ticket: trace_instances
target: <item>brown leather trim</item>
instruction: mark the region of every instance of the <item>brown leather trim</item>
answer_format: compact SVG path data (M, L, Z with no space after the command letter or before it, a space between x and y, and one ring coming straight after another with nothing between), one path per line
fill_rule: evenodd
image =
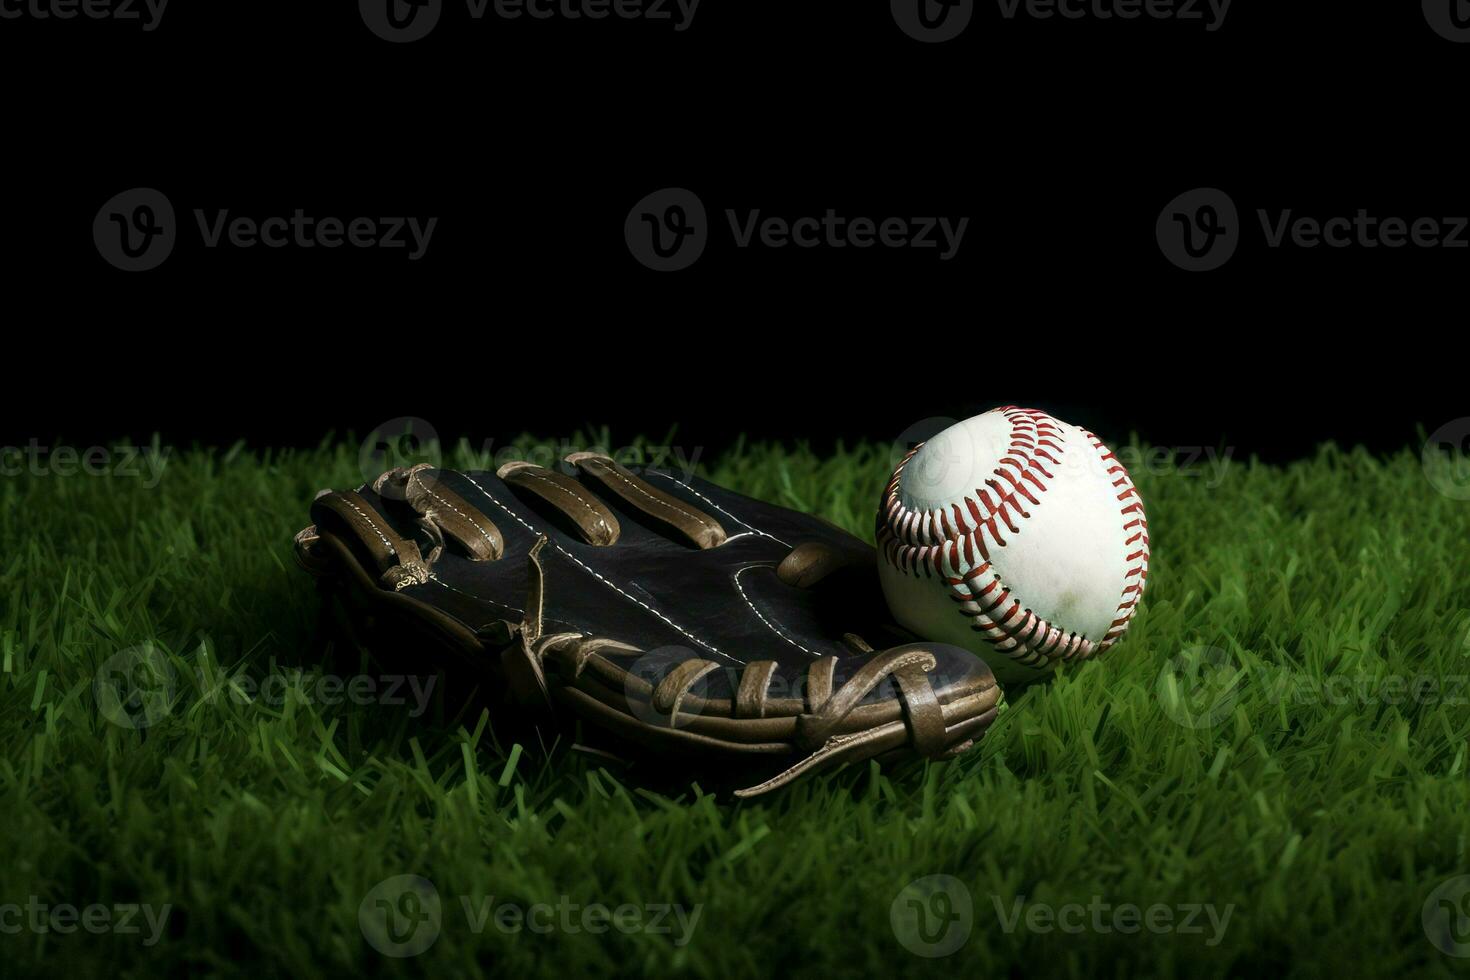
M654 689L652 703L660 713L668 715L676 724L681 703L685 698L694 684L711 672L717 669L719 665L712 661L697 659L690 659L679 664L664 677Z
M814 700L812 711L800 719L798 728L803 745L813 750L819 749L834 734L844 729L847 719L857 705L879 682L893 673L913 666L925 671L934 668L935 660L932 654L918 647L900 647L885 651L865 664L826 700L819 703ZM811 669L815 675L820 662ZM826 684L831 685L830 672Z
M794 736L796 715L750 719L734 719L727 711L718 711L722 705L728 709L729 701L709 701L687 694L681 705L681 715L677 727L710 733L740 741L789 741ZM575 686L578 690L612 709L627 713L629 703L638 702L647 706L648 711L658 713L652 702L653 688L634 674L625 674L626 683L608 684L599 676L593 665L599 658L594 656L588 659L588 667Z
M833 696L833 680L838 660L837 656L828 656L816 661L808 668L806 698L808 712L814 713L821 710Z
M946 738L954 743L977 736L982 733L994 720L998 714L998 705L992 704L979 713L946 729Z
M528 586L521 631L529 635L530 640L539 639L542 631L545 589L545 574L539 555L549 540L546 535L540 535L530 549L527 556Z
M565 459L637 511L671 528L701 549L716 547L724 543L728 534L715 519L689 503L653 486L606 455L588 452L569 454Z
M761 661L747 665L743 673L737 694L734 714L738 718L764 718L770 682L778 665L775 661Z
M651 726L579 688L555 689L557 699L579 709L576 714L632 740L661 749L685 749L701 754L711 750L732 755L766 754L771 755L789 754L796 750L788 738L794 719L786 719L787 736L753 740L757 723L723 719L724 726L702 728L693 723L674 728ZM860 748L864 751L857 758L867 758L908 745L908 731L902 719L874 726L872 738L865 730L851 736L844 757ZM958 744L979 734L993 722L998 710L992 705L972 715L963 715L945 732L945 742ZM748 791L739 791L737 795L757 795ZM966 704L966 710L979 706ZM711 719L693 719L703 723Z
M834 738L816 751L809 754L776 777L751 787L735 791L735 796L743 798L757 796L781 787L810 772L844 763L859 761L907 745L909 732L901 720L875 728Z
M760 795L785 785L805 774L843 764L907 751L911 743L909 730L901 720L847 735L836 736L815 752L805 757L777 776L758 785L735 791L737 797L748 798ZM992 706L945 729L941 740L947 746L959 746L968 744L992 724L998 713L998 707Z
M320 536L315 525L309 525L297 533L293 539L293 552L298 565L315 577L319 577L330 570L330 559L320 545Z
M731 702L726 699L705 699L688 694L681 703L678 727L717 737L741 741L795 739L798 723L810 727L816 720L804 711L805 703L789 699L768 702L765 716L758 718L733 716ZM630 701L640 701L649 705L649 710L658 712L657 706L652 704L654 688L636 674L628 674L594 655L587 658L586 668L575 686L582 692L615 710L624 710ZM843 734L904 720L904 709L897 698L854 707L824 730L823 735ZM959 724L961 719L985 712L998 704L1001 693L993 681L987 685L940 704L946 726Z
M650 700L653 689L645 680L624 670L617 664L593 653L585 659L579 685L585 690L598 692L599 698L613 704L623 702L634 695ZM730 699L707 699L690 693L682 705L687 716L735 718L735 706ZM987 676L973 691L957 690L942 692L939 699L945 707L971 705L975 698L999 699L1000 691L992 676ZM855 707L848 717L866 724L877 724L900 717L901 708L896 699ZM763 720L790 719L809 712L807 699L794 697L772 698L767 697ZM741 719L744 724L753 724L758 719ZM821 669L819 661L811 669Z
M396 563L405 542L389 524L355 491L332 492L321 494L315 502L332 513L358 540L362 549L371 557L377 572L381 574Z
M532 493L553 506L570 519L584 541L595 546L609 546L617 542L621 529L616 518L606 505L577 481L558 472L524 461L507 462L496 473L502 481Z
M811 588L833 573L840 570L863 562L866 556L854 551L842 552L822 542L812 541L797 545L777 566L777 575L782 582L795 588Z
M915 665L894 671L909 723L913 743L919 754L928 757L937 756L948 747L944 715L926 675L919 665Z
M388 521L384 520L361 495L354 491L322 493L315 503L323 507L355 537L363 550L373 561L379 572L379 584L396 590L427 582L429 570L415 542L400 536Z
M408 471L404 487L406 500L419 513L432 519L442 530L462 547L473 560L498 560L504 553L504 539L498 527L483 513L446 485L435 474L429 473L427 464L419 464Z

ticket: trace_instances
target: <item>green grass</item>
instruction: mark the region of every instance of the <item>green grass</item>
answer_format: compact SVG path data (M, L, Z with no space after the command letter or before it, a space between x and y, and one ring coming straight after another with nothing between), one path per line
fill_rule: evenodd
M0 907L0 959L11 973L413 974L794 976L837 977L944 969L959 974L1247 976L1281 969L1296 976L1452 975L1470 963L1441 953L1420 920L1433 889L1470 869L1470 611L1470 504L1436 492L1412 450L1384 460L1331 448L1284 469L1239 461L1218 480L1161 466L1134 473L1149 510L1155 555L1145 609L1124 643L1104 658L1012 699L978 749L953 762L888 771L865 765L744 805L560 747L504 744L476 696L440 687L419 716L410 704L350 703L322 688L316 593L289 553L315 489L360 483L355 445L260 457L243 452L174 454L155 488L136 478L22 475L0 479L0 827ZM846 448L820 460L800 450L745 445L704 467L705 475L756 496L817 511L867 538L888 448ZM677 904L701 914L686 943L676 934L476 931L459 897L477 911L486 903ZM358 910L378 882L409 873L429 879L443 900L437 941L417 958L386 958L365 941ZM890 909L910 881L941 873L961 881L974 913L966 944L942 962L909 953L890 922ZM117 725L100 708L93 681L109 659L142 645L173 674L172 696L146 729ZM1220 940L1202 911L1203 931L1123 934L1085 912L1080 933L1028 929L1026 910L1097 902L1230 912ZM156 942L142 913L137 933L40 930L23 907L34 897L47 906L143 903L165 919ZM334 673L379 678L383 668L339 652ZM1194 687L1187 667L1209 653ZM1007 931L1018 898L1024 920Z

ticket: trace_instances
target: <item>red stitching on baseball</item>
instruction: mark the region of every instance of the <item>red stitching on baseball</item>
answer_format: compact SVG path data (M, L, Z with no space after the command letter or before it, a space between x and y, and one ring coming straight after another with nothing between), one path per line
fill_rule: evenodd
M997 523L1013 534L1021 533L1013 511L1023 520L1031 518L1022 500L1038 507L1053 475L1040 460L1058 467L1064 454L1058 422L1041 411L1009 406L999 409L1011 424L1010 446L991 475L961 501L921 513L906 508L899 497L903 471L923 444L908 452L896 468L885 490L877 531L879 550L890 564L908 574L944 578L962 614L972 619L972 627L1015 661L1030 666L1050 660L1086 659L1110 648L1126 630L1137 608L1147 577L1149 557L1147 522L1136 487L1116 456L1092 433L1081 429L1105 465L1120 503L1134 501L1120 508L1128 563L1116 616L1103 638L1095 641L1052 625L1026 608L1018 623L1014 621L1022 608L991 568L990 546L1007 547ZM961 548L966 565L974 562L976 550L984 563L956 578ZM991 578L982 588L973 583L988 572ZM998 618L991 615L1008 601L1012 603Z
M1126 558L1130 565L1125 574L1116 616L1103 639L1100 652L1115 644L1127 629L1137 609L1147 579L1150 556L1147 519L1142 506L1141 499L1125 468L1120 464L1115 468L1120 478L1114 485L1125 487L1117 499L1121 502L1131 499L1135 502L1120 508L1127 547L1138 546ZM1083 431L1103 461L1116 460L1115 456L1092 432Z

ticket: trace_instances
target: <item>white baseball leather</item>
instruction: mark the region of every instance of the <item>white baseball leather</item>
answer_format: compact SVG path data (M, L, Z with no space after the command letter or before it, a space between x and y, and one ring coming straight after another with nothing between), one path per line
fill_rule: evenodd
M1087 658L1105 651L1122 637L1138 605L1147 577L1149 554L1147 523L1140 497L1122 464L1095 435L1035 410L1006 406L956 424L910 452L897 467L884 494L878 520L880 577L891 612L902 625L927 639L961 645L983 656L1001 682L1037 679L1060 662Z

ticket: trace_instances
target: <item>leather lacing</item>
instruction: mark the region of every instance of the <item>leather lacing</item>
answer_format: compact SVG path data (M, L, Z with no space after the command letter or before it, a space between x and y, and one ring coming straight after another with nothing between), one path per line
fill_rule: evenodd
M938 662L921 644L894 647L877 654L858 637L847 637L848 644L872 657L835 690L836 656L821 657L809 665L804 676L806 711L796 718L793 747L805 756L769 781L736 792L740 796L755 796L781 787L814 768L860 752L874 742L897 734L896 725L906 729L905 739L921 756L945 758L970 748L971 739L950 746L943 709L928 676ZM490 520L438 481L430 483L419 476L429 464L387 471L372 484L382 498L406 501L417 514L416 521L431 544L426 555L414 541L399 536L342 493L328 502L346 519L355 516L360 535L370 543L377 538L381 585L395 591L429 582L433 566L444 553L446 535L465 548L474 560L496 560L504 553L500 533ZM542 534L529 552L529 586L524 615L513 642L501 656L508 685L519 698L551 708L553 703L545 672L549 660L560 678L570 683L580 679L590 659L601 653L640 654L641 649L615 640L573 632L543 633L544 573L539 555L549 540ZM700 681L723 665L710 659L692 658L676 665L652 687L647 699L657 717L674 729L684 704ZM732 704L732 718L765 719L770 686L779 666L776 661L755 661L743 666ZM846 718L878 685L892 676L904 710L899 720L859 732L837 734ZM724 532L715 525L712 530L697 525L689 537L706 536L709 546L723 542ZM311 542L298 535L298 553L309 554Z
M847 717L886 677L895 678L905 717L895 724L906 724L909 742L922 757L945 758L968 749L972 741L950 746L942 707L927 675L938 664L933 654L917 645L895 647L874 655L838 688L832 689L838 657L823 657L806 668L807 712L796 718L795 748L807 755L774 778L736 793L741 796L754 796L779 788L814 768L855 752L888 732L890 725L852 734L835 734ZM606 651L640 654L639 648L616 641L569 632L543 634L544 576L539 554L548 541L543 535L529 553L530 581L524 620L518 632L518 643L507 649L502 664L516 693L551 707L552 700L545 674L545 661L553 660L559 675L570 682L580 678L591 656ZM684 700L701 680L721 667L720 663L700 657L680 662L653 686L648 702L671 729L676 725ZM778 665L775 661L756 661L744 666L733 706L734 718L764 718L766 696Z

